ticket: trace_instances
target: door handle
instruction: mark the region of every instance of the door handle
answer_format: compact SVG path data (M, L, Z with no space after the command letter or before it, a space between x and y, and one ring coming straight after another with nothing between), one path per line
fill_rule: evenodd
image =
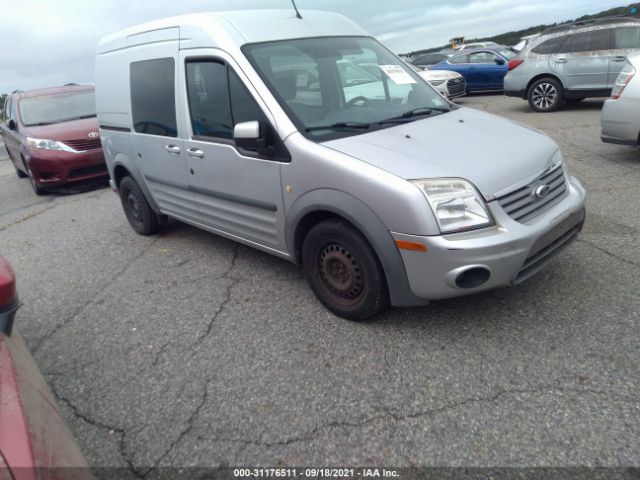
M204 158L204 153L202 150L195 148L190 148L187 150L187 154L192 157L199 158Z
M626 60L626 57L624 56L616 56L611 59L615 62L621 62Z
M567 59L563 57L561 57L556 59L556 63L567 63Z
M181 151L180 147L170 144L172 145L166 145L165 148L169 153L180 155Z

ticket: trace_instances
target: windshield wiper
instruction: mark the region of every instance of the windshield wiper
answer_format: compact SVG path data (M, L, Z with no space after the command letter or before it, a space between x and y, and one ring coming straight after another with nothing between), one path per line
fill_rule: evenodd
M403 122L412 118L433 114L435 112L445 113L450 111L450 109L435 107L421 107L414 109L397 116L382 120L378 122L379 124Z
M370 129L370 123L356 122L338 122L329 125L315 126L306 127L305 131L307 132L319 130L330 130L353 129Z

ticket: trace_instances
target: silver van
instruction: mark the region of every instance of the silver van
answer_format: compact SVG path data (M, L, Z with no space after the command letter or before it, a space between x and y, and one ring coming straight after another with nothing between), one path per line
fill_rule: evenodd
M541 35L531 39L517 57L509 61L509 71L504 80L504 91L506 95L526 99L533 110L540 112L549 112L557 110L565 103L577 103L588 97L606 97L610 95L616 79L625 64L625 56L640 48L640 19L633 17L614 17L555 26L545 30Z
M543 133L512 121L450 103L396 56L345 17L327 12L305 11L301 18L285 9L196 14L152 22L104 37L98 46L96 70L97 111L112 187L120 196L125 214L136 233L154 235L169 216L302 265L312 290L330 311L354 321L368 318L390 305L411 306L522 282L534 274L578 236L584 221L585 189L568 171L557 145Z

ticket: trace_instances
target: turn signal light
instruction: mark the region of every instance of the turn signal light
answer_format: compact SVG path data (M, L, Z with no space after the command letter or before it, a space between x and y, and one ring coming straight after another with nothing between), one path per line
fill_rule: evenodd
M427 252L427 248L424 244L415 242L411 242L402 240L396 240L396 244L399 249L417 251L423 252Z

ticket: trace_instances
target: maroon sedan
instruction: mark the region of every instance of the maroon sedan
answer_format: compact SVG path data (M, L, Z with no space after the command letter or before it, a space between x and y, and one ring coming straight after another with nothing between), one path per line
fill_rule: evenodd
M29 177L34 190L39 195L48 187L60 186L72 182L109 177L103 154L96 114L94 87L83 85L65 85L67 86L22 92L17 91L8 96L5 102L3 116L4 120L0 126L0 133L19 177Z
M45 480L91 479L92 475L56 404L55 400L22 339L13 326L14 317L19 305L16 293L14 272L6 260L0 256L0 479L33 480Z

